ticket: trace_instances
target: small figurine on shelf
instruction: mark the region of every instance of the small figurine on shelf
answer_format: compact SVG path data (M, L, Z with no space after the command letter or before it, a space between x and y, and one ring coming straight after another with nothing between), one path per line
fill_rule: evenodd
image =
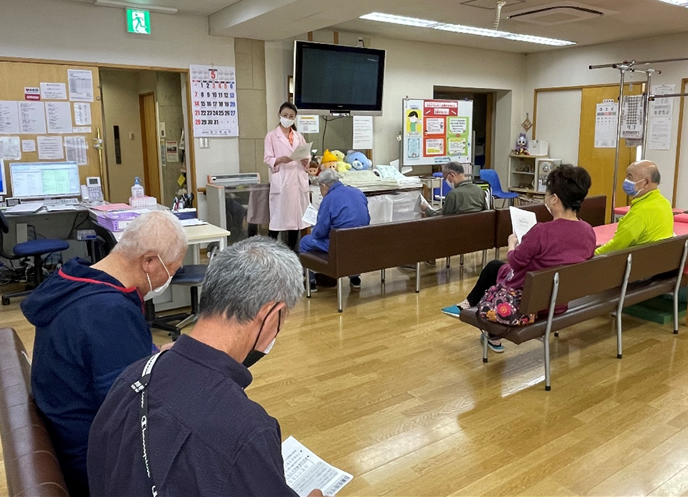
M528 142L527 135L523 132L519 134L516 142L516 146L514 150L514 155L530 155L528 149Z
M323 170L331 168L336 168L338 160L334 154L327 149L322 156L321 163L319 168L318 175Z

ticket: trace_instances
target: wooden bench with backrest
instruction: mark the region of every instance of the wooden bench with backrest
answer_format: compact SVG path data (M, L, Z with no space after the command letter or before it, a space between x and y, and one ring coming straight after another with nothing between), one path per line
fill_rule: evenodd
M0 432L9 497L68 497L68 492L55 451L41 415L34 402L30 389L30 362L24 346L14 330L9 328L0 329Z
M545 390L551 390L549 341L552 331L557 337L560 330L598 316L616 311L617 345L617 357L622 358L622 308L670 292L674 295L674 333L678 333L678 292L688 252L688 236L682 236L597 257L581 263L545 269L527 273L522 298L520 311L525 314L547 312L547 319L540 318L532 324L521 327L511 327L488 321L479 317L476 307L463 310L460 315L460 320L479 329L484 335L491 334L518 344L534 339L542 340L544 348ZM554 315L555 305L568 303L568 311ZM483 340L483 361L487 363L488 339Z
M384 282L384 269L403 265L416 264L416 292L420 292L420 262L490 249L494 246L495 213L491 210L481 212L448 216L441 216L410 221L373 225L355 228L334 229L330 230L330 253L315 251L299 254L303 268L337 279L338 311L343 311L342 279L347 276L380 270ZM310 297L310 281L307 277L307 297Z

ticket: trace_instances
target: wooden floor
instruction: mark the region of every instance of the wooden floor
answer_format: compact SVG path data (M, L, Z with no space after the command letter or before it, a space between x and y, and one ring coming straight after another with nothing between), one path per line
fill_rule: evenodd
M552 392L544 392L541 342L534 341L518 346L505 341L505 354L490 353L490 363L482 364L478 332L439 312L440 308L462 299L470 289L480 269L478 254L467 257L463 272L454 257L452 269L423 267L421 294L414 294L414 271L388 270L386 287L380 285L378 273L364 274L362 291L346 293L344 314L336 313L336 291L326 288L299 304L290 315L273 351L251 370L256 378L246 392L280 422L284 439L291 434L325 460L353 474L355 479L338 494L344 496L471 496L484 495L575 496L672 496L688 494L688 363L688 332L683 324L677 337L670 328L624 316L624 359L616 360L616 345L611 320L601 318L570 328L552 341ZM0 309L4 324L16 328L29 349L33 342L33 331L14 304ZM165 334L156 331L156 343L165 342Z

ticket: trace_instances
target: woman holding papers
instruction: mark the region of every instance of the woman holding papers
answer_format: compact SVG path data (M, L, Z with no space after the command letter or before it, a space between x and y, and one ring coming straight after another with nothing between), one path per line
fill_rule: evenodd
M264 161L270 170L270 188L269 203L270 211L269 236L277 239L279 232L285 231L288 233L287 244L294 251L298 240L298 231L309 226L301 219L309 204L308 166L310 161L310 154L307 143L301 134L296 131L295 121L298 110L293 104L286 102L280 106L279 113L280 122L276 129L269 132L265 138L264 155Z
M513 234L509 236L507 262L493 260L483 270L475 286L464 301L442 310L446 314L458 316L463 308L478 306L480 315L485 314L486 319L504 323L513 321L517 325L526 324L535 317L518 315L518 306L527 272L565 264L579 263L591 258L595 251L596 239L592 226L576 217L591 185L591 179L585 168L563 165L549 173L544 204L554 219L549 222L536 224L522 235L521 241ZM490 336L489 347L496 352L504 352L499 337ZM498 303L492 298L502 294ZM565 304L557 312L566 311Z

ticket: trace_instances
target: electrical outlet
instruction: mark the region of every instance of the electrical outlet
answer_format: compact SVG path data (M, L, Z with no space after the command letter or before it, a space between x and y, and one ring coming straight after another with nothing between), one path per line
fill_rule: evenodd
M129 134L130 140L135 140L136 138L135 139L135 134L134 132L130 132L130 136Z

